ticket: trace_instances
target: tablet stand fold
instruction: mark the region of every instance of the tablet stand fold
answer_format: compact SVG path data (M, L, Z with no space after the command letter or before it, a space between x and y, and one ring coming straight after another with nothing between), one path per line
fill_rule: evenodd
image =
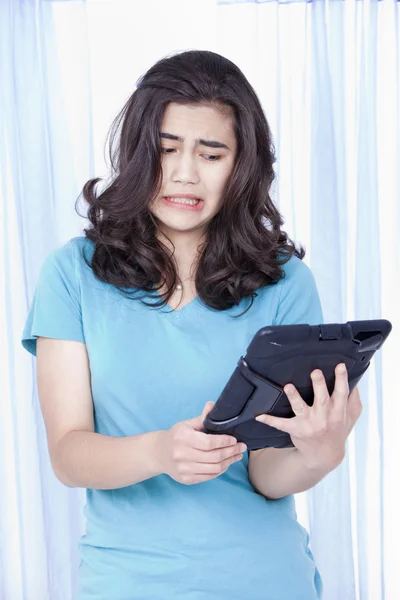
M283 389L271 381L252 370L242 356L237 363L237 367L242 375L254 388L243 409L238 415L228 419L218 421L213 419L213 430L217 432L219 428L225 428L228 423L235 427L254 418L258 415L271 412L276 404L284 393Z

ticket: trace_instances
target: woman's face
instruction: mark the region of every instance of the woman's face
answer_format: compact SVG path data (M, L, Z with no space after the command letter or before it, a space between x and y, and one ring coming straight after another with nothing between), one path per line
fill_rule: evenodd
M165 233L194 232L202 234L210 221L220 210L222 193L226 182L232 171L236 159L237 143L233 128L233 114L229 109L224 112L208 106L198 105L183 105L170 103L165 111L160 133L162 150L162 182L159 194L150 206L150 210L159 221L162 229Z

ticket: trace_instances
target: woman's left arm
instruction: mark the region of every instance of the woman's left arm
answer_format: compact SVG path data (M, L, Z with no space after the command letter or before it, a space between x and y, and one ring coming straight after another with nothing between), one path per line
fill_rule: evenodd
M261 415L255 419L287 433L289 433L295 448L283 449L267 448L250 452L249 463L249 478L254 488L268 499L277 499L292 494L304 491L314 486L341 463L345 455L346 440L362 412L362 405L357 387L349 396L348 375L344 364L336 366L335 375L335 389L330 397L323 374L320 370L313 371L311 375L314 392L314 402L312 408L305 403L294 386L288 383L284 388L295 416L291 419L274 417L269 415Z

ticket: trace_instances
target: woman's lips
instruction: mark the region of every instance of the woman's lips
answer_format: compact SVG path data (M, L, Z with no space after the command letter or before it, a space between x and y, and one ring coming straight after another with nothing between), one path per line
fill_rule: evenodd
M195 204L188 204L181 202L174 201L174 198L166 197L162 197L162 201L164 205L182 210L197 211L201 210L202 209L204 205L204 201L202 199L198 199L198 202Z

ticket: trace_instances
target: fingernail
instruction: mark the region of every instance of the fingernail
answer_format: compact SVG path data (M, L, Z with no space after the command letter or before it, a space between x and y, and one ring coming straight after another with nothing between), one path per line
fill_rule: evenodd
M340 374L341 373L345 373L346 371L346 365L344 364L340 364L338 368Z
M254 419L260 422L263 422L264 420L264 416L260 415L261 416L258 416Z

